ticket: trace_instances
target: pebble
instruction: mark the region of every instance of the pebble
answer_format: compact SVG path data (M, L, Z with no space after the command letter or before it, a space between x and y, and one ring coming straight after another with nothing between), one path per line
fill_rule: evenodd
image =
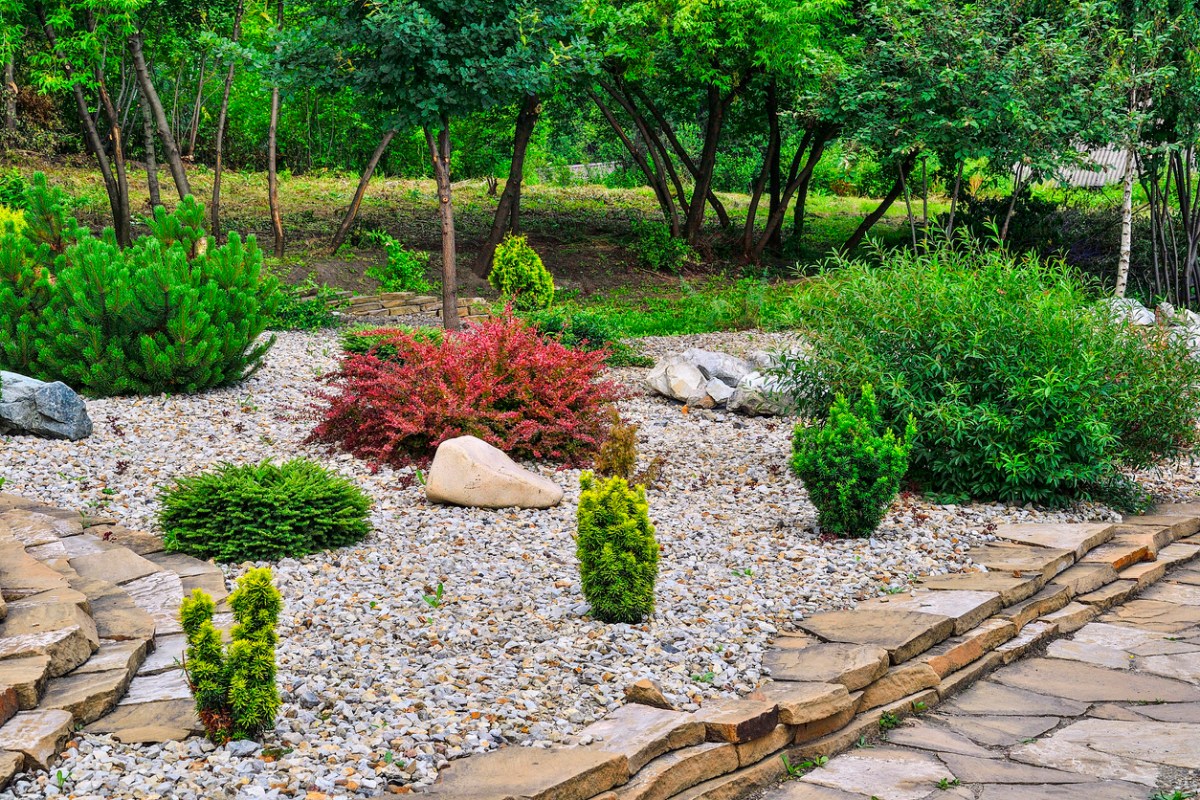
M18 775L0 799L53 797L61 792L77 798L170 798L373 797L389 785L416 788L430 784L448 761L505 744L551 747L623 703L624 688L642 677L656 680L675 707L693 710L707 698L750 692L764 680L761 658L772 637L817 610L848 607L863 599L907 587L919 576L968 569L970 547L991 538L995 523L1117 518L1114 511L1090 504L1051 512L986 503L942 507L908 494L900 497L873 538L824 542L815 533L815 510L787 466L792 422L684 409L641 388L642 369L612 370L631 389L621 414L638 425L642 464L659 455L665 463L662 481L647 494L661 549L655 617L641 625L605 625L591 618L581 595L573 537L579 470L529 465L566 488L560 507L538 511L461 509L428 505L414 469L373 468L350 456L303 443L313 424L313 405L339 352L336 333L281 333L262 370L245 383L196 395L96 399L88 402L96 433L84 442L56 442L0 437L0 473L9 491L154 531L159 486L224 461L243 463L307 456L355 480L374 498L373 533L358 545L272 564L284 602L279 631L278 678L283 704L276 726L260 744L239 741L220 749L201 739L150 747L79 733L55 773ZM779 334L727 333L642 339L637 343L652 357L699 346L740 354L787 344ZM1181 497L1197 491L1195 465L1140 476L1157 492ZM437 609L423 601L440 583L446 595ZM227 567L231 580L254 564Z

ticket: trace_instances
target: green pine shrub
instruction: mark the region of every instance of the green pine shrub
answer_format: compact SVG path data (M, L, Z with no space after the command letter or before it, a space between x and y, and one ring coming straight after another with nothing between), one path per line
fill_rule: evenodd
M653 613L659 549L655 536L655 530L648 517L648 507L643 486L632 488L621 476L598 480L586 470L581 477L581 492L577 514L577 554L580 564L582 591L597 619L612 623L638 623Z
M232 630L230 642L226 648L212 621L215 608L212 597L197 588L181 605L180 618L187 641L184 670L194 698L197 712L210 740L219 745L232 740L253 739L272 727L281 704L276 681L276 627L282 604L281 595L272 583L270 568L257 568L249 571L237 581L237 589L227 598L236 622Z
M488 276L489 283L519 310L531 310L548 308L552 304L555 291L552 275L544 265L539 255L528 245L524 236L509 236L504 238L496 248L491 271Z
M167 549L224 562L275 560L348 545L360 541L370 528L366 517L371 501L354 483L309 460L296 459L277 465L267 462L254 465L220 464L215 471L181 478L162 492L159 519Z
M241 381L257 370L275 339L261 337L279 302L278 282L262 273L262 257L252 236L244 242L235 232L220 247L203 232L204 208L189 196L170 215L160 206L147 222L150 232L122 251L109 229L96 238L68 214L69 198L60 190L48 188L44 175L37 174L26 193L25 228L0 233L0 367L46 380L60 380L91 396L193 392Z
M883 264L843 260L797 293L790 314L812 348L803 358L786 359L778 377L809 417L825 417L836 394L853 395L866 382L874 386L884 424L898 430L911 414L918 426L912 445L910 477L936 495L1056 505L1083 498L1119 503L1136 494L1123 487L1122 469L1145 467L1188 451L1197 440L1196 420L1200 412L1200 362L1190 356L1186 341L1161 327L1138 328L1119 318L1063 265L964 245L918 253L898 249L879 254Z
M792 469L804 484L818 512L818 519L822 533L853 537L867 537L877 528L899 488L900 481L907 470L911 442L915 434L915 422L909 417L904 437L900 440L882 421L872 386L864 385L858 400L853 404L843 395L837 396L825 421L796 426L793 442Z

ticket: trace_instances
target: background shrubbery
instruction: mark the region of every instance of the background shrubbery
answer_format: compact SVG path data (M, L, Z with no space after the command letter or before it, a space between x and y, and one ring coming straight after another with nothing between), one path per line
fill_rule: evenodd
M552 275L544 265L539 255L528 245L524 236L508 235L500 242L495 251L492 269L487 278L494 289L511 302L514 307L521 310L532 310L548 308L553 302L555 290Z
M60 380L87 394L104 395L193 392L242 380L257 369L274 339L259 339L279 302L278 282L262 273L262 257L252 236L244 243L235 232L222 247L205 236L203 207L188 197L169 215L160 207L147 222L151 232L121 251L109 230L98 238L79 226L67 212L69 198L62 192L48 187L39 173L26 193L25 227L21 231L0 234L0 367L47 380Z
M575 351L541 335L515 317L494 318L461 332L447 332L440 342L401 332L379 343L375 352L348 355L330 379L333 388L311 438L340 447L375 462L399 465L428 462L442 440L471 434L518 458L533 458L578 463L599 447L607 427L605 407L619 395L616 385L599 379L604 353ZM386 346L389 357L379 357Z
M793 313L813 349L806 357L787 359L781 376L808 414L825 417L835 393L852 394L865 382L875 385L884 422L897 429L910 414L919 427L912 449L912 476L931 491L976 498L1052 504L1101 495L1120 487L1122 467L1143 467L1182 452L1196 441L1195 421L1200 410L1200 363L1191 357L1186 344L1160 328L1138 329L1115 317L1103 303L1097 303L1067 268L1028 257L1016 262L1004 252L938 249L925 253L891 252L882 266L859 261L839 264L797 297Z
M369 498L353 483L311 461L297 459L278 465L267 462L255 465L221 464L214 472L181 478L163 492L159 520L167 549L184 552L200 558L229 562L294 557L358 542L368 531Z

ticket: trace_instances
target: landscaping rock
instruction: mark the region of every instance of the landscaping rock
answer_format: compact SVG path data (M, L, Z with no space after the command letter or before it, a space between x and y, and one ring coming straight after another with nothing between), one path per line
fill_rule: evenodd
M627 703L644 705L667 710L674 710L674 707L664 695L661 688L657 682L650 679L643 678L626 687L625 698Z
M682 402L688 402L691 398L703 395L709 378L697 367L682 356L670 356L658 361L647 375L646 380L649 387L660 394Z
M72 730L73 720L71 714L65 711L52 709L20 712L0 728L0 750L24 753L28 765L47 771L56 758L62 745L66 741Z
M551 749L508 747L457 762L443 772L428 794L459 800L504 800L515 797L537 800L586 800L624 782L629 774L625 756L586 748Z
M522 468L499 449L475 437L465 436L445 441L437 449L426 483L426 496L431 502L483 508L548 508L557 505L563 499L563 490L552 481Z
M742 379L752 371L751 365L742 359L723 353L695 348L690 348L682 354L682 359L698 368L706 378L715 379L731 387L737 386Z
M10 372L0 372L0 433L26 434L47 438L78 440L92 435L92 424L82 398L69 387L60 382L49 383Z
M581 731L578 738L581 742L592 741L587 747L622 756L627 759L630 775L635 774L650 761L666 753L700 744L705 740L706 730L705 725L688 714L643 705L631 704L622 707Z
M777 378L762 372L755 371L748 374L740 381L733 395L727 403L728 410L751 416L787 415L793 411L794 402L779 383Z

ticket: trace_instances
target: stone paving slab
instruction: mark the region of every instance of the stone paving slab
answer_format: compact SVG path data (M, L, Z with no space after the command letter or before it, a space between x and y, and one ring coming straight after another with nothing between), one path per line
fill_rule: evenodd
M1001 539L1018 543L1073 551L1077 558L1112 538L1116 526L1110 523L1025 523L1023 524L1002 524L997 526L996 536Z
M842 684L849 692L861 689L886 673L890 662L888 651L879 646L838 643L824 643L800 649L774 649L764 654L763 665L775 681L805 681Z
M960 635L974 628L1000 609L1003 604L999 593L994 591L966 590L919 590L914 592L875 599L861 604L856 608L856 612L880 608L917 612L948 617L954 620L953 634Z
M804 631L828 641L881 647L888 651L892 664L901 664L947 638L953 633L955 622L953 618L936 614L904 610L893 610L880 608L849 611L836 611L819 613L800 622L799 627Z
M430 795L458 800L508 800L515 797L537 800L587 800L621 783L628 773L624 757L585 748L544 749L510 747L458 761L440 773L438 783L429 789Z
M1035 575L1017 575L1001 572L973 572L933 576L919 579L919 586L933 590L956 590L998 592L1002 605L1010 605L1030 597L1042 588L1046 579L1039 573Z
M1047 581L1067 568L1075 561L1074 550L1042 547L1003 542L998 542L972 548L968 554L975 562L984 566L991 571L1009 574L1023 574L1040 575Z

